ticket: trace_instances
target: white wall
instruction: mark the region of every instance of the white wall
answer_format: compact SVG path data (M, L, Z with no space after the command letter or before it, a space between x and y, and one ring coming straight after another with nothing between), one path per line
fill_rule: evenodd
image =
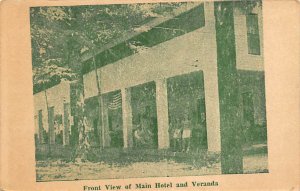
M252 12L258 15L258 21L260 41L260 55L254 55L248 54L247 30L246 19L246 15L242 14L238 9L235 9L234 16L235 32L236 40L235 38L236 44L236 51L237 65L237 69L252 71L264 71L264 58L263 53L264 55L263 38L263 24L262 11L260 8L256 7ZM262 84L257 84L258 86L245 87L248 89L252 89L254 97L253 97L255 105L254 110L254 114L256 123L261 124L265 122L265 97L261 91L265 91L261 85ZM242 87L242 91L246 88ZM265 82L260 82L263 83Z
M261 9L260 9L256 7L252 12L258 14L259 36L260 34L260 48L261 54L259 55L254 55L248 54L247 32L246 18L247 17L243 14L237 9L234 10L234 19L235 35L236 49L237 69L246 70L262 71L264 70L263 57L263 28L262 13Z

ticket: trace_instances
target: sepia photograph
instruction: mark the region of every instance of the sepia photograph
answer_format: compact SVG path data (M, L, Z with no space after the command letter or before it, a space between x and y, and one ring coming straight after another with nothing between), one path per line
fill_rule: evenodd
M269 173L268 155L263 32L262 0L242 1L214 1L166 2L63 6L40 6L30 7L30 23L34 112L32 116L34 120L35 160L36 182L159 177L170 177Z

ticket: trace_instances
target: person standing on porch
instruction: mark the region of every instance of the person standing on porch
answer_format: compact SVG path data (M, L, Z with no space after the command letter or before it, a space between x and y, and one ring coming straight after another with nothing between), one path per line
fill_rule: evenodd
M188 114L185 114L184 117L184 119L182 123L183 124L183 128L182 135L183 145L182 152L189 152L190 148L191 131L191 129L190 122L188 118Z
M178 151L180 151L182 146L181 142L182 132L180 128L178 126L178 121L176 120L175 122L173 134L173 141L174 145L172 146L175 148L173 148L175 152Z

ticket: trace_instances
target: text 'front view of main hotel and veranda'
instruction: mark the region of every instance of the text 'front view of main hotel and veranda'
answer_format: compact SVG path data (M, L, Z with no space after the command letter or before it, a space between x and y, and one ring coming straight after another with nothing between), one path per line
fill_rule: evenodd
M34 75L34 109L37 181L143 177L191 176L215 174L268 173L264 64L263 59L263 38L262 5L260 1L242 2L202 2L102 5L63 7L31 7L31 29L33 34L38 27L55 31L65 27L64 22L82 22L83 15L89 13L91 19L81 26L73 27L71 35L62 37L58 35L46 44L54 49L56 45L73 43L77 45L67 49L71 52L77 48L81 50L78 54L68 54L68 64L45 62L33 63ZM131 13L118 15L118 20L128 25L117 29L121 32L99 45L91 37L79 34L92 30L103 34L103 29L86 28L105 21L111 24L111 28L106 28L108 35L113 33L117 25L113 25L115 15L132 9ZM48 49L39 47L39 52L42 56L47 54ZM49 19L50 25L38 23L42 18ZM51 14L55 14L59 19L51 19ZM32 35L33 46L36 37ZM71 19L62 20L70 15ZM40 75L44 69L46 75Z

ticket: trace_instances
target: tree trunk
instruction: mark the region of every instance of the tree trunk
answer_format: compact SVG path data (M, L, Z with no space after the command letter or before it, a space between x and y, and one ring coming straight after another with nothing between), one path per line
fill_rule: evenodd
M84 100L83 81L81 76L78 82L77 91L78 91L76 103L76 111L78 123L77 125L78 133L78 143L75 150L74 160L78 162L80 162L88 160L88 154L91 152L90 147L90 143L89 134L88 132L90 128L87 122L86 123L85 108Z
M219 92L220 114L221 142L221 168L223 174L234 174L243 173L243 163L241 133L242 129L241 122L241 114L239 104L239 80L236 67L236 57L235 38L234 27L233 6L233 2L215 2L214 5L216 31L217 47L217 62L218 82Z
M104 113L103 108L104 110L103 98L101 94L101 87L98 74L96 65L95 61L95 57L93 57L93 64L96 77L97 91L98 104L99 110L99 115L97 116L101 116L101 122L98 124L101 124L101 132L100 145L101 147L99 148L103 149L104 147L104 143L105 139L104 134Z

